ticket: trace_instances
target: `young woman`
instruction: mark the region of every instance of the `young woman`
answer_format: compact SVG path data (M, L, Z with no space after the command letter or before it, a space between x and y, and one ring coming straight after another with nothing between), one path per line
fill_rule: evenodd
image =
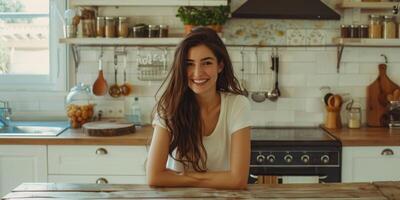
M165 89L155 108L156 113L153 122L154 131L149 153L147 165L148 184L152 186L179 186L233 189L246 189L249 170L250 152L250 125L249 116L250 108L248 99L244 95L234 75L232 64L225 46L217 34L209 28L198 28L184 38L176 50L173 65L166 82L162 83Z

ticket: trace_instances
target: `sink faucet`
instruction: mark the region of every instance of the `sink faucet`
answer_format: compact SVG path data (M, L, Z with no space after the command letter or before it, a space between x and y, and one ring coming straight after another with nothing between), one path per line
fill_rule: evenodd
M0 127L5 127L9 126L9 125L11 121L11 107L10 109L8 101L1 101L0 99Z

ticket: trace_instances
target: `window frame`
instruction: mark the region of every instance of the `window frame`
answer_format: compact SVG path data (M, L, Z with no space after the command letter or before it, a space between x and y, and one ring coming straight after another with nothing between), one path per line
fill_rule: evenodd
M66 91L68 84L68 49L67 45L59 43L59 38L63 37L63 14L67 7L67 0L49 0L49 41L49 75L30 75L8 74L4 74L0 75L0 91ZM20 13L20 16L33 16L33 13ZM11 15L15 15L17 13L8 13ZM38 15L42 17L42 14Z

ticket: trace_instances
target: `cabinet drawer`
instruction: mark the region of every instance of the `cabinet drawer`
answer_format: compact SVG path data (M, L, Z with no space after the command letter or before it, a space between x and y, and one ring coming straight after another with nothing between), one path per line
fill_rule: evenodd
M61 174L84 175L99 175L103 174L114 175L145 175L145 164L147 155L146 146L98 146L94 145L92 146L87 145L83 146L77 145L48 145L48 164L49 174Z
M146 176L112 176L108 175L100 176L90 175L92 176L76 175L49 175L48 178L48 182L65 183L100 183L105 181L109 184L147 184L146 180Z

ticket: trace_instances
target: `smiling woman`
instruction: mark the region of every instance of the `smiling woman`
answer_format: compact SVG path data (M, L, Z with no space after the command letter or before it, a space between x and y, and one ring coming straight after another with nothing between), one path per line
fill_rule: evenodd
M39 0L35 1L27 0L0 0L0 90L30 89L35 90L64 90L66 85L66 50L65 46L59 45L58 40L62 35L62 16L60 20L59 13L65 9L65 1L53 0Z
M217 34L209 28L199 28L188 34L176 49L174 61L168 79L162 84L166 87L155 108L155 115L153 123L154 132L149 154L147 169L148 183L153 186L182 186L239 189L246 188L249 169L250 149L250 141L249 100L243 96L243 92L234 76L232 64L225 46Z

